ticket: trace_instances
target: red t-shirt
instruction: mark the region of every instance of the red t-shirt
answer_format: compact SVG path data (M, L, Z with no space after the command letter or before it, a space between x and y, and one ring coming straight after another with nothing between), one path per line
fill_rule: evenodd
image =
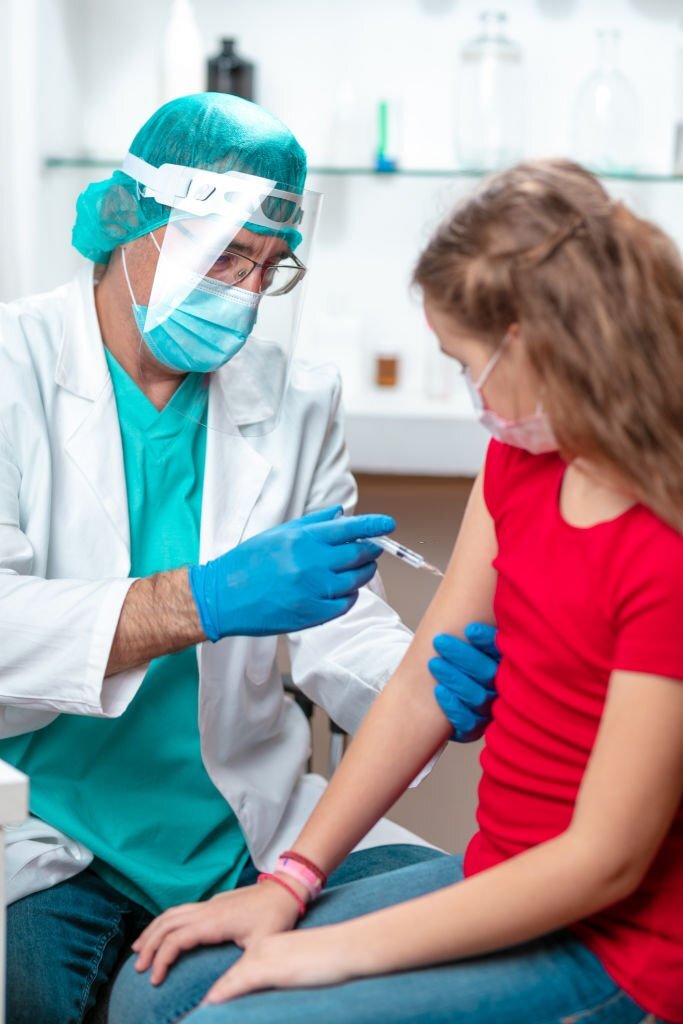
M569 826L581 780L594 744L612 669L639 671L683 680L683 537L640 504L614 519L588 528L571 527L559 513L559 494L566 465L556 453L536 456L494 441L490 444L485 469L484 496L496 529L499 551L494 563L498 576L494 607L502 659L497 678L498 697L486 735L477 817L479 828L465 852L465 874L472 875L560 834ZM668 1020L683 1024L683 810L682 806L643 883L633 895L574 926L573 931L597 955L615 982L646 1010Z

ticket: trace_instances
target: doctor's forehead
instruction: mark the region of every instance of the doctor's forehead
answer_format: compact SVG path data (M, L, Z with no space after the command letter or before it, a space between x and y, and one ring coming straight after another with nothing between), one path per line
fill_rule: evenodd
M284 240L275 236L252 231L243 227L231 234L214 218L189 217L176 220L169 225L154 232L159 244L162 240L164 235L168 234L170 247L179 247L179 252L188 244L192 251L196 247L216 253L228 250L238 252L261 262L268 260L281 260L291 256L291 249Z

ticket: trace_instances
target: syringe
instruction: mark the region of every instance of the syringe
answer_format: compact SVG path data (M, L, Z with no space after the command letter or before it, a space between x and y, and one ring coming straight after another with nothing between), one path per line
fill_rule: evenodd
M381 547L388 553L404 561L411 566L418 569L423 569L442 578L444 573L436 567L425 560L421 555L396 541L385 536L371 538L372 542L377 544Z

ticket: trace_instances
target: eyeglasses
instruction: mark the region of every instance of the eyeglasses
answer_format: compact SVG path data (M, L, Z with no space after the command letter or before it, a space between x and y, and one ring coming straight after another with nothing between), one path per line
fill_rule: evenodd
M230 286L241 285L257 267L262 270L260 293L272 296L284 295L291 291L305 276L308 268L292 253L286 257L287 262L260 263L242 254L227 250L220 254L206 276L217 279Z

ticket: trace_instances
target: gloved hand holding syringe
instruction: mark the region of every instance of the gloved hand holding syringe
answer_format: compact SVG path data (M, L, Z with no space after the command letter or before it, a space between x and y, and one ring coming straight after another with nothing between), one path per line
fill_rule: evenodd
M425 560L423 556L394 540L386 536L381 536L372 538L374 543L383 548L386 552L403 561L414 568L423 569L439 577L443 577L443 572L436 567Z

